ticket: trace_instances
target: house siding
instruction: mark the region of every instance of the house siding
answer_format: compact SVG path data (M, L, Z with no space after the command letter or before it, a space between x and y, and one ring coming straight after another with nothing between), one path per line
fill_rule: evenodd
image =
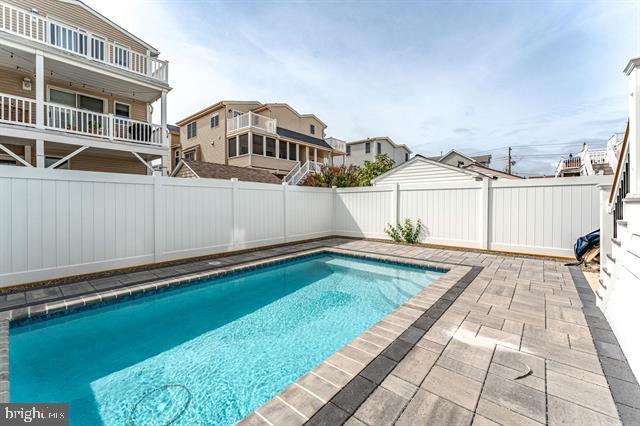
M29 11L33 9L37 10L38 14L45 16L64 24L83 29L101 36L105 37L110 41L119 43L141 54L146 54L147 47L117 28L84 8L81 5L70 2L49 0L3 0L7 3L19 8Z
M107 100L107 113L115 113L115 101L131 105L131 118L140 121L147 122L147 103L131 98L116 96L80 87L74 85L70 86L68 82L64 82L56 79L49 78L45 78L45 99L48 100L48 89L49 85L62 90L72 91ZM35 99L35 80L34 76L27 73L4 68L0 68L0 93L5 93L11 95ZM32 82L32 91L23 90L22 86L22 82L25 77L31 78Z
M472 181L474 177L462 171L455 170L421 161L416 161L383 178L376 180L375 185L402 184L416 184L440 182L463 181Z

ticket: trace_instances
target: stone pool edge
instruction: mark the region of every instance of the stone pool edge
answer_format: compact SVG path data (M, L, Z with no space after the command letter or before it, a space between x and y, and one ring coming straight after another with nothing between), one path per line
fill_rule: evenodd
M195 284L202 281L262 268L324 253L334 253L358 258L384 261L389 263L419 266L446 273L437 282L448 274L453 267L445 264L414 259L404 259L399 260L393 256L371 254L352 250L329 247L317 247L309 249L231 265L224 265L202 272L197 272L164 279L160 279L139 284L126 285L115 289L97 291L79 296L73 296L66 299L32 305L0 312L0 403L10 403L9 346L9 332L12 322L20 322L32 319L40 321L93 308L143 296L147 293L151 294Z
M346 403L354 406L348 410L352 414L360 405L380 384L384 379L446 310L466 287L484 268L476 266L456 265L356 251L332 248L327 251L375 260L425 267L446 273L400 306L377 323L323 361L317 366L239 422L238 425L295 425L308 423L329 424L335 422L342 424L347 418L337 418L348 412L334 405L334 399L341 396L350 400ZM452 297L451 291L457 293ZM336 408L343 412L338 414Z

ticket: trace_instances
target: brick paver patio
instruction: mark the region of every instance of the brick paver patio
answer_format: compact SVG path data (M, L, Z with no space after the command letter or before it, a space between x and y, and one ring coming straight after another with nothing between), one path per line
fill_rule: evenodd
M67 305L66 297L93 298L92 292L107 290L119 294L129 286L142 286L161 278L209 270L325 246L358 252L472 267L466 275L449 291L441 290L431 310L440 310L428 326L423 326L429 312L405 304L393 314L387 327L364 335L359 347L341 351L333 364L323 364L285 391L277 401L266 404L245 420L246 424L331 424L366 425L471 424L477 425L550 424L640 424L640 389L606 320L595 304L595 297L578 269L564 266L562 261L535 259L477 252L397 245L380 242L334 238L171 266L97 278L40 289L16 292L0 297L0 308L15 318L47 311L49 306ZM358 371L348 372L351 364L358 364Z

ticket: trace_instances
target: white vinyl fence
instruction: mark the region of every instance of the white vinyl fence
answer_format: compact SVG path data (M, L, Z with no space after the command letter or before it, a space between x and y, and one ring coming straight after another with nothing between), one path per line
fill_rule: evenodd
M0 286L124 267L332 235L334 190L327 189L204 179L188 179L13 167L1 167L0 172Z
M577 237L599 228L599 197L597 185L610 183L611 175L569 178L454 182L423 185L396 185L365 188L338 189L336 203L336 225L335 234L355 237L388 238L384 233L385 224L408 219L421 219L425 227L423 242L444 245L568 257L573 255L573 245Z
M1 167L0 172L0 286L73 275L333 235L387 238L383 231L386 224L407 218L423 220L426 226L424 242L456 246L515 251L529 253L571 256L571 247L577 237L598 227L598 198L596 184L610 182L606 177L455 183L426 186L410 185L345 189L330 189L203 179L188 179L13 167Z

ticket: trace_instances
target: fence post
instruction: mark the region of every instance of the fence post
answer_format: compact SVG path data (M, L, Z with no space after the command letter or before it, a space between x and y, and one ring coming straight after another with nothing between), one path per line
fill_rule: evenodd
M162 197L163 197L162 184L158 176L153 176L154 194L154 262L160 262L163 258L164 242L164 238L166 230L163 219L164 217L164 203Z
M232 250L236 249L238 245L238 239L239 235L238 228L238 220L237 215L239 211L239 197L238 178L232 178L230 179L232 186L232 208L231 212L232 222Z
M337 199L338 195L337 190L337 186L333 185L335 186L332 186L332 215L331 232L331 236L335 236L337 232Z
M488 178L483 178L481 182L480 192L479 211L478 217L480 221L479 228L480 233L479 240L480 248L485 249L489 249L489 195L490 187Z
M287 222L288 224L287 215L287 205L288 201L287 199L289 191L288 190L288 185L287 181L282 183L283 193L283 215L282 213L283 221L283 238L284 242L288 242L288 237Z
M392 185L392 201L391 206L392 204L391 219L391 225L394 226L399 223L400 218L399 215L399 185L400 184L396 183Z

